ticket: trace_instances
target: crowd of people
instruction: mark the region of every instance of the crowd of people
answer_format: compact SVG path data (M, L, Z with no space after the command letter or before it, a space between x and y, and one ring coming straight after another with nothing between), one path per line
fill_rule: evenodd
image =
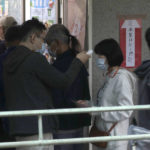
M0 102L0 111L32 110L66 108L89 107L91 99L89 90L88 79L89 74L84 64L87 62L90 57L86 52L81 50L80 43L75 36L73 36L65 26L61 24L55 24L48 28L47 29L43 23L36 19L27 20L23 24L18 25L16 20L10 16L6 16L0 19ZM101 107L112 106L130 106L134 105L133 100L134 93L138 87L136 87L137 78L139 78L139 97L139 104L149 104L149 61L144 61L142 65L133 72L121 67L124 58L118 42L112 38L108 38L97 43L94 48L94 51L97 57L96 63L98 68L104 73L105 79L103 84L99 89L95 106ZM115 125L109 135L128 135L129 120L132 114L132 111L114 111L112 112L104 112L85 114L54 115L48 116L43 116L43 125L44 139L59 139L85 137L84 128L91 126L91 117L94 117L94 123L99 130L108 131L114 123ZM0 142L7 141L25 141L38 139L38 122L37 117L9 117L9 118L0 118ZM17 150L84 150L86 145L84 144L67 144L63 145L52 145L28 147L19 147L15 149ZM98 150L127 150L128 142L126 141L110 141L106 148L94 147ZM147 119L149 116L149 111L143 111L139 113L139 125L146 128L150 128ZM146 40L150 48L150 28L146 32ZM44 47L49 54L45 57L40 51ZM142 122L144 118L146 122ZM9 150L15 150L10 148Z

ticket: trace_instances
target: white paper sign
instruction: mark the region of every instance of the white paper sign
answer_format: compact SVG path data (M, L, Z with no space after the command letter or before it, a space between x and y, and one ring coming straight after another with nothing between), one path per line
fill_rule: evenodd
M126 28L126 66L129 67L134 67L135 65L135 28L140 28L140 26L136 20L126 20L122 26L122 28Z

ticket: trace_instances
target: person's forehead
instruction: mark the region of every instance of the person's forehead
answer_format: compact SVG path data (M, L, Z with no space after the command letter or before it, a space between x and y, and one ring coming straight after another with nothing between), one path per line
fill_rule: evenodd
M44 30L42 31L38 32L40 31L37 32L37 31L30 34L34 34L38 37L42 37L41 38L45 39L46 33Z
M98 53L98 57L101 58L107 58L103 55L99 55Z

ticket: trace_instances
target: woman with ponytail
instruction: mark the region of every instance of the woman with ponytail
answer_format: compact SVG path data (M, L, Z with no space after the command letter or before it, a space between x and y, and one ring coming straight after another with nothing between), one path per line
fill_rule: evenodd
M76 38L75 36L71 35L69 31L64 25L60 24L55 24L50 27L46 37L46 41L50 47L49 47L52 52L56 54L56 59L53 64L53 66L57 68L58 70L62 72L66 72L74 58L79 51L81 51L81 47L79 42ZM88 83L88 73L84 65L83 67L78 75L76 79L70 87L70 88L62 90L58 89L53 89L52 96L53 94L53 101L55 108L76 108L76 103L77 99L90 100L89 88ZM58 116L59 120L59 129L53 134L53 138L55 139L74 138L83 137L83 130L85 126L89 126L91 122L90 116L87 114L73 114L69 115L60 115ZM80 150L84 149L85 144L68 144L66 145L55 145L54 149L57 150Z

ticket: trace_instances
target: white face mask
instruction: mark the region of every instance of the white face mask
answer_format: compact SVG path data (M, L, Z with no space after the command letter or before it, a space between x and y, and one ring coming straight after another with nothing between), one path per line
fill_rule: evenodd
M47 45L48 44L44 43L42 45L42 51L45 51L47 49Z
M108 67L108 64L105 64L105 59L103 58L97 58L96 63L98 67L102 70L107 71Z
M38 52L42 54L44 53L47 48L47 47L46 43L42 43L42 45L41 49L40 49L35 52Z

